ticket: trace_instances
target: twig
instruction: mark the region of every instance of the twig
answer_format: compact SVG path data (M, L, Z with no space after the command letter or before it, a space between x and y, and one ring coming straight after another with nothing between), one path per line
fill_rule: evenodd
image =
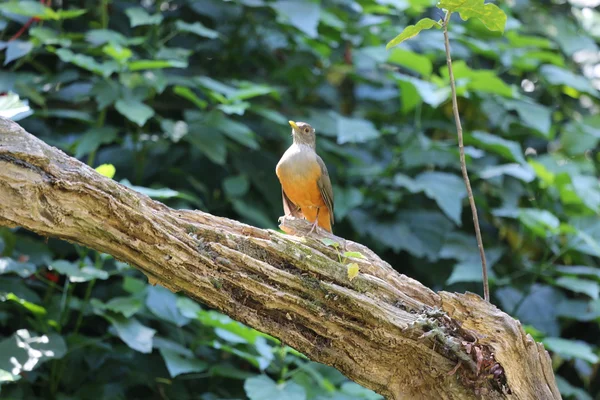
M486 259L478 218L477 210L473 195L467 170L464 150L463 135L458 108L456 89L452 66L448 30L448 24L450 20L451 12L448 11L444 19L443 30L447 64L452 94L452 107L457 130L459 147L461 170L467 191L470 207L472 212L475 232L481 259L482 267L483 283L484 299L489 302L489 288Z

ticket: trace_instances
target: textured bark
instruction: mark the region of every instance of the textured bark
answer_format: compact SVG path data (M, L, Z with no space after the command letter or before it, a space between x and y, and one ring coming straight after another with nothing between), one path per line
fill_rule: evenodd
M98 174L94 170L34 137L13 122L0 118L0 225L12 227L20 226L42 235L60 238L109 254L141 270L153 284L157 283L220 310L235 319L278 338L315 360L333 366L355 381L392 399L560 399L548 354L543 347L526 334L517 321L474 294L435 293L415 280L400 274L366 247L322 232L306 237L310 224L300 220L286 220L282 228L293 235L260 229L198 211L174 210ZM360 265L360 274L350 282L347 276L347 267L338 261L339 251L358 251L366 258L346 260ZM339 249L322 244L318 235L327 237L339 243Z

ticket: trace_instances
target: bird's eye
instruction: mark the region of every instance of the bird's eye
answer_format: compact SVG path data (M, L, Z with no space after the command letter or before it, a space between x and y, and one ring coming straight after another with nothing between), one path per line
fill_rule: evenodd
M309 128L304 128L304 132L307 133L309 133L310 129L309 131Z

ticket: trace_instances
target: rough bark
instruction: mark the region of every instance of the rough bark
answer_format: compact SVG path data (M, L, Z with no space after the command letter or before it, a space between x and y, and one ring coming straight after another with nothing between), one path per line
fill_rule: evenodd
M560 399L548 354L541 345L525 334L518 321L473 294L435 293L415 280L400 274L366 247L322 232L306 236L310 225L302 220L286 220L283 229L292 235L257 228L199 211L175 210L100 175L86 165L37 139L9 120L0 118L0 225L11 227L20 226L42 235L60 238L109 254L141 270L153 284L157 283L220 310L237 320L276 337L315 360L335 367L351 379L392 399ZM360 265L360 274L352 280L348 279L346 266L339 262L338 251L358 251L366 258L349 260ZM323 235L339 243L339 250L320 241Z

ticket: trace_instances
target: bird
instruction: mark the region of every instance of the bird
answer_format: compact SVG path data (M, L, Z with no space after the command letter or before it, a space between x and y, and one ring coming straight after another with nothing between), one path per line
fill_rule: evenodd
M326 165L316 151L316 139L315 130L309 123L289 121L292 131L293 143L282 156L276 167L276 173L282 188L282 199L285 216L302 217L312 223L310 235L318 226L331 233L334 222L334 199L332 185Z

